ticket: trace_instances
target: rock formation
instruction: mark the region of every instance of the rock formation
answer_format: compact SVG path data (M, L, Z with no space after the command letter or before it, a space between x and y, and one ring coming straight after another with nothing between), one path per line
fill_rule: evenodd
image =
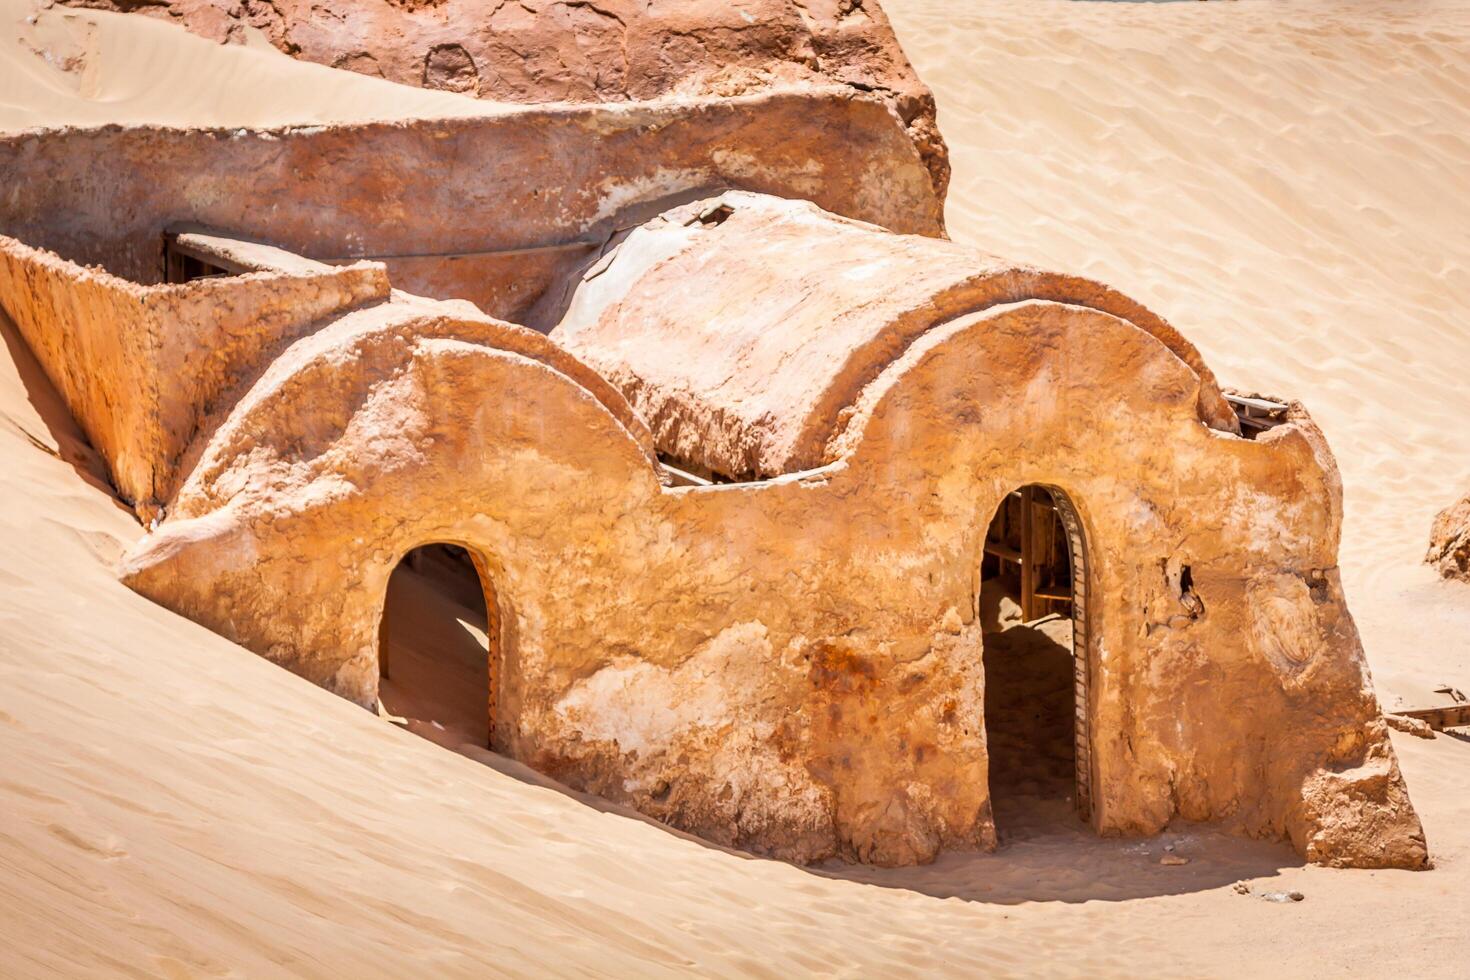
M1425 561L1435 566L1441 576L1470 582L1470 493L1456 503L1440 512L1435 519L1431 532L1429 549Z

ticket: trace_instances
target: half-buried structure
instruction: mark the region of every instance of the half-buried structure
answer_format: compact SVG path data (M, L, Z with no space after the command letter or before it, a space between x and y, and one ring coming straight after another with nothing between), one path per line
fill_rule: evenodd
M1023 267L943 240L936 186L902 119L883 101L848 90L801 89L630 105L516 109L482 120L279 131L67 130L0 139L0 167L22 190L1 200L0 300L111 467L116 486L148 526L121 569L132 588L359 704L430 719L548 774L718 842L798 861L925 862L943 848L989 848L1038 799L1106 834L1153 834L1175 819L1222 822L1248 835L1289 839L1310 861L1349 866L1425 867L1426 844L1401 778L1336 571L1341 491L1330 451L1300 404L1224 393L1194 347L1157 315L1098 283Z

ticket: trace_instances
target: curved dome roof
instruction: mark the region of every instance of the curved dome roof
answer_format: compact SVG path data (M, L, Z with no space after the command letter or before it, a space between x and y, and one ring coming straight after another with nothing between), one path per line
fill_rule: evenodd
M1163 320L1106 286L1081 278L1042 272L945 240L889 233L881 228L828 214L813 205L741 192L733 192L665 212L632 232L586 271L553 338L612 380L648 424L660 451L687 464L738 479L763 478L822 465L833 458L831 444L864 389L926 330L1004 304L1038 300L1093 308L1124 319L1157 338L1200 376L1200 417L1211 427L1238 432L1238 422L1196 349Z

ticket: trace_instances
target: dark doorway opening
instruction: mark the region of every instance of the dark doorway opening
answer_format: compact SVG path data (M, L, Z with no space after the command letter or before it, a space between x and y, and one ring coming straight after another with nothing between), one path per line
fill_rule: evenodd
M380 701L388 714L403 718L410 730L445 745L457 746L466 742L483 747L491 746L498 634L494 618L495 600L483 564L464 548L450 544L432 544L409 551L394 570L389 581L379 641Z
M1087 810L1085 760L1079 760L1079 750L1086 752L1086 732L1079 729L1079 703L1085 705L1085 670L1074 655L1076 616L1080 600L1075 588L1073 553L1078 527L1068 527L1070 504L1057 492L1041 486L1026 486L1009 494L1000 505L987 531L981 568L980 619L984 631L985 721L989 756L989 786L997 833L1002 843L1074 827Z

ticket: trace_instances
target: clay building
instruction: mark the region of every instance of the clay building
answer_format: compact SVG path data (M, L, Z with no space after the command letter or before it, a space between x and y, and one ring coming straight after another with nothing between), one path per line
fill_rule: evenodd
M0 166L23 190L0 199L0 298L145 525L119 572L133 589L362 706L383 710L450 744L468 740L707 839L794 861L928 862L942 849L990 848L1037 812L1109 834L1153 834L1175 820L1220 822L1252 836L1288 839L1312 862L1369 867L1425 867L1426 841L1403 784L1336 570L1342 492L1330 450L1301 404L1222 389L1196 349L1162 318L1098 282L1029 268L944 240L934 158L891 104L861 91L774 86L755 94L516 109L484 119L228 133L148 127L45 131L0 139Z

